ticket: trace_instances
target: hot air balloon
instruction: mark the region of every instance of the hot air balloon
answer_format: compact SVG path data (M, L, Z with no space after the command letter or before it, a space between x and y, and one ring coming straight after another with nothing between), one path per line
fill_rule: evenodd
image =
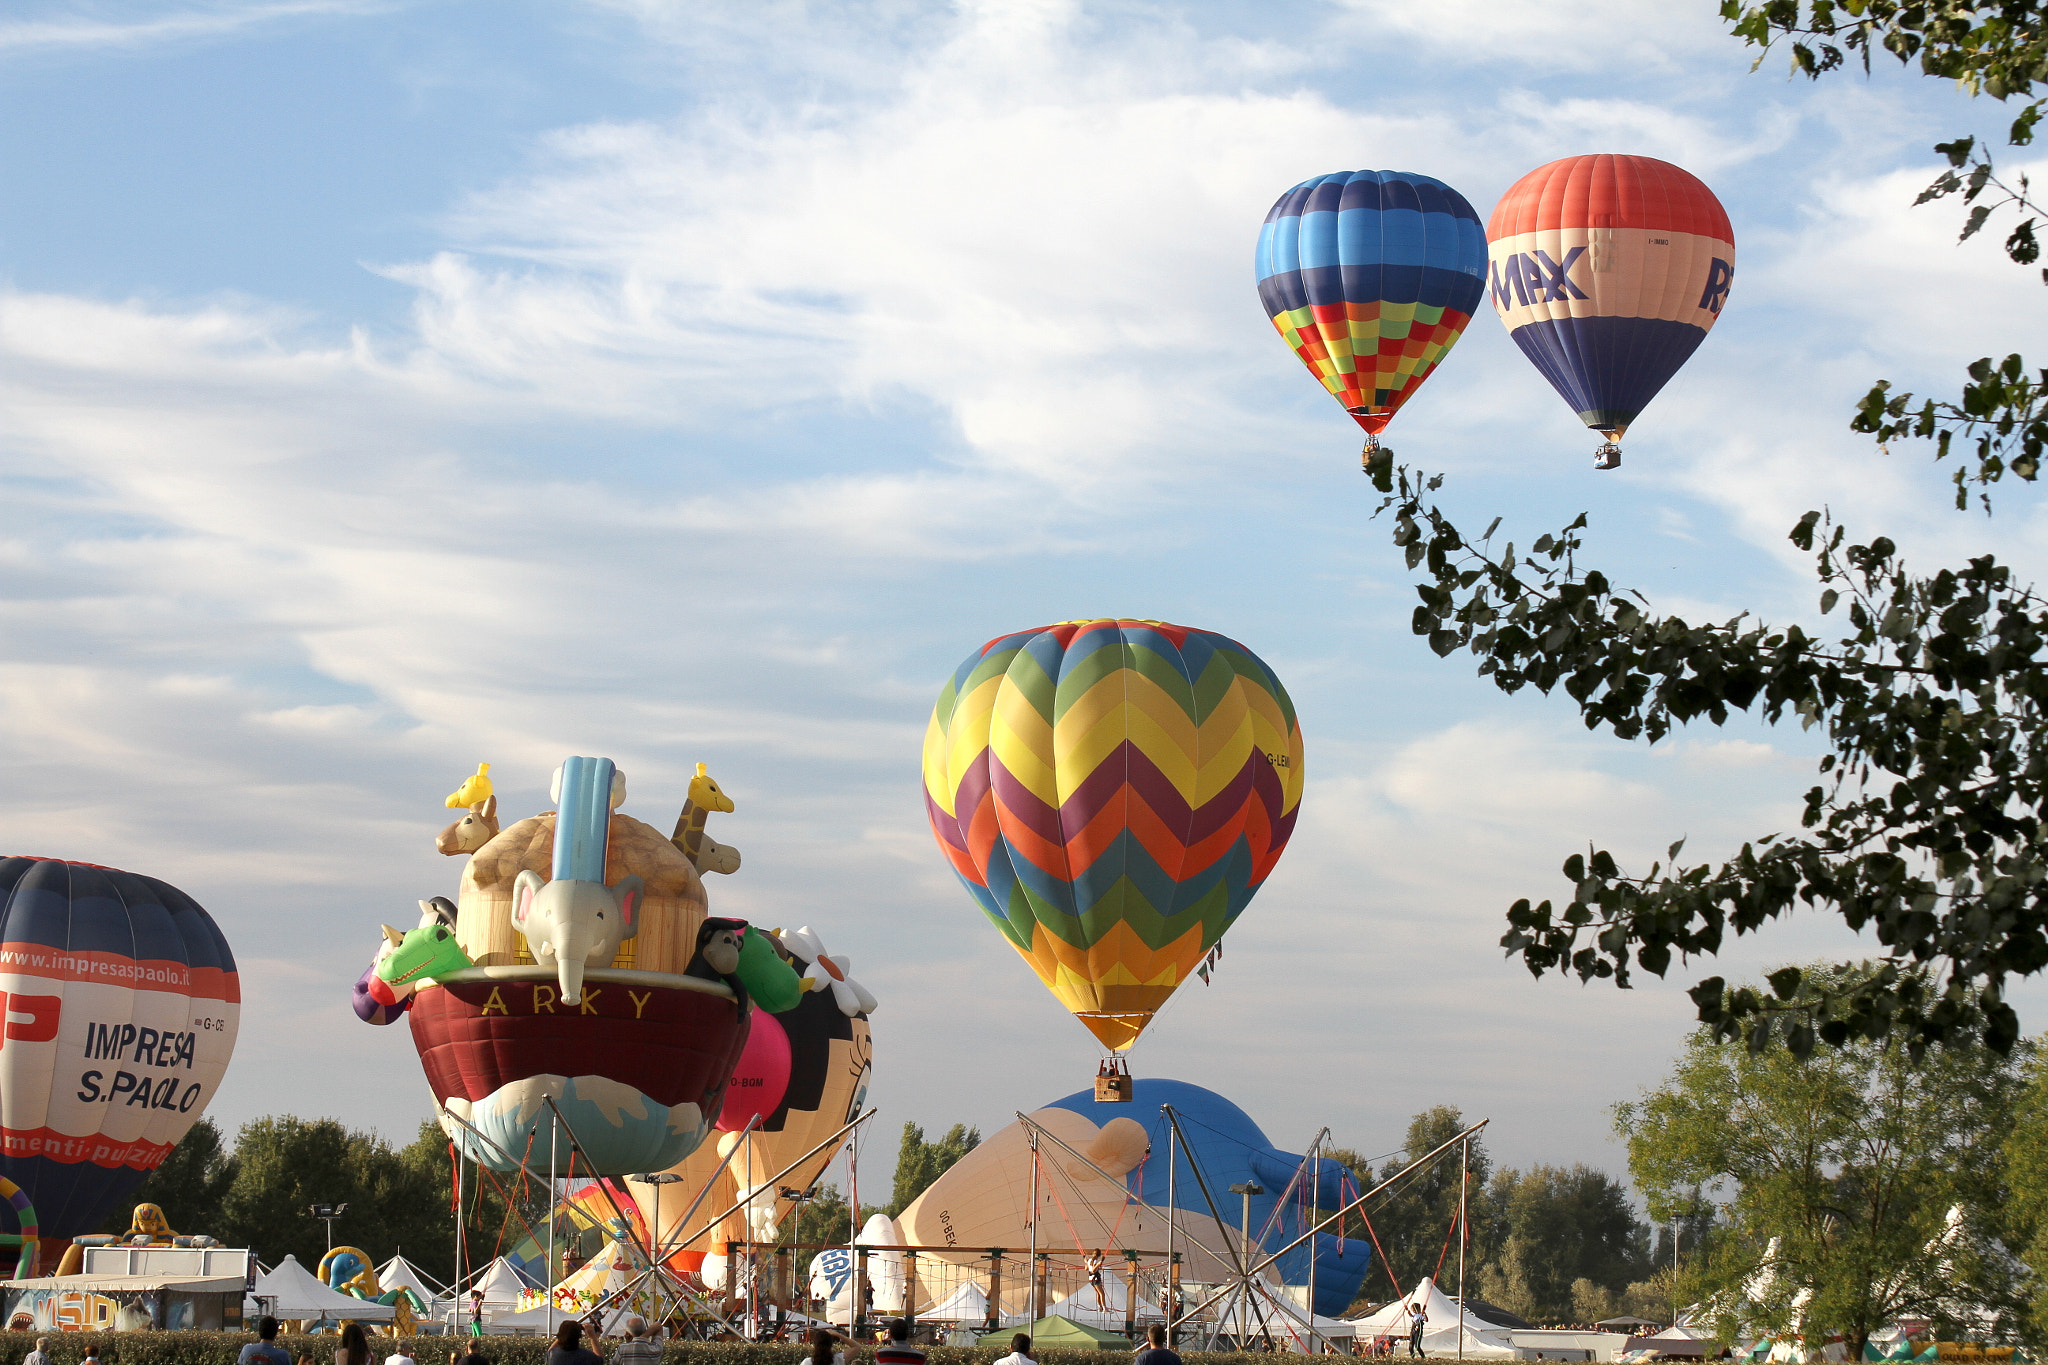
M1319 176L1292 188L1273 205L1259 235L1256 263L1260 299L1283 339L1367 433L1367 457L1377 448L1377 436L1458 340L1484 293L1486 242L1477 213L1455 189L1429 176L1397 171L1360 171Z
M24 1191L39 1216L46 1260L53 1261L74 1235L95 1232L111 1208L165 1158L202 1114L224 1075L235 1042L239 1015L239 977L227 941L204 909L183 892L155 878L110 868L45 858L0 857L0 991L4 991L4 1053L0 1053L0 1175Z
M1271 871L1293 831L1303 780L1302 738L1292 705L1273 671L1241 644L1210 632L1153 621L1102 619L1057 624L999 637L968 657L941 690L922 752L927 811L937 843L976 902L1051 990L1108 1049L1128 1050L1170 995L1198 969Z
M413 992L405 1013L432 1091L444 1108L443 1125L466 1156L494 1169L568 1167L572 1154L543 1098L552 1098L584 1150L576 1169L595 1176L661 1169L690 1154L711 1130L748 1035L749 1016L726 981L689 972L707 904L700 878L681 851L657 829L614 811L625 795L624 780L607 758L567 759L555 780L559 810L511 824L474 854L466 866L451 941L429 901L427 918L386 959L406 962L419 943L419 956L396 983Z
M1527 174L1503 195L1488 225L1488 286L1494 307L1518 346L1585 423L1609 437L1596 453L1595 467L1610 470L1620 464L1619 438L1688 358L1717 320L1729 295L1736 257L1727 213L1707 186L1680 167L1648 157L1602 154L1562 158Z

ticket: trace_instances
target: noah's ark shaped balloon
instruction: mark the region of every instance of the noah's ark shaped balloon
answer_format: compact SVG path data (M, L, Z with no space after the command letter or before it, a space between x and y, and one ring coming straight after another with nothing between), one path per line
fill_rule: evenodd
M626 795L624 775L606 758L569 757L555 773L550 793L558 808L499 829L487 764L447 799L448 807L467 810L436 842L443 854L469 854L456 903L438 896L422 902L420 923L406 932L386 924L377 957L353 988L356 1014L374 1025L406 1017L449 1136L468 1158L498 1170L568 1165L571 1148L544 1101L552 1097L594 1175L662 1170L693 1153L719 1120L727 1086L746 1048L754 1007L780 1014L831 982L783 947L773 933L741 920L710 917L700 871L735 871L740 855L703 835L707 815L734 807L700 763L673 836L617 811Z

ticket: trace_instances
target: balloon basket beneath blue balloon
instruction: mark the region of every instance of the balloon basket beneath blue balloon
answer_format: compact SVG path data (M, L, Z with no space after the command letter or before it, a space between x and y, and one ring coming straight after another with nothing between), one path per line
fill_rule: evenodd
M1599 470L1611 470L1619 467L1622 460L1622 451L1620 446L1611 440L1597 448L1594 457L1594 467Z

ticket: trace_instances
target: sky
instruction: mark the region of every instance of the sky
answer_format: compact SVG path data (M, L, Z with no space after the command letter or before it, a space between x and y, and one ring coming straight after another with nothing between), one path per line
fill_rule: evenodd
M0 20L0 750L0 845L155 874L205 903L235 947L245 1000L236 1057L210 1112L226 1127L283 1111L409 1137L432 1106L406 1032L359 1025L347 995L387 923L456 888L460 864L433 851L447 793L488 760L507 822L546 809L548 774L569 753L609 755L629 776L627 812L666 828L700 760L737 803L709 832L745 855L738 875L709 878L713 911L815 930L874 994L876 1137L885 1176L901 1123L994 1127L1091 1082L1098 1051L967 899L932 843L920 796L919 747L941 681L987 638L1052 621L1109 614L1176 621L1237 637L1274 667L1298 706L1308 758L1300 824L1282 861L1229 936L1214 984L1186 986L1133 1053L1134 1070L1214 1088L1297 1151L1320 1129L1367 1156L1398 1149L1411 1114L1439 1103L1485 1118L1495 1160L1625 1167L1610 1111L1664 1075L1692 1026L1691 983L1875 947L1809 913L1631 990L1531 976L1497 947L1513 899L1569 896L1560 863L1593 842L1640 869L1680 835L1700 859L1794 826L1819 748L1814 736L1741 718L1646 746L1584 731L1565 697L1505 696L1409 633L1413 590L1357 465L1358 431L1273 334L1253 290L1252 247L1270 202L1310 175L1365 167L1422 171L1455 185L1483 215L1521 174L1559 156L1613 150L1674 160L1713 187L1735 223L1739 274L1716 330L1630 433L1621 470L1595 473L1587 434L1486 310L1387 435L1399 458L1445 474L1446 509L1521 545L1587 512L1587 562L1687 619L1818 620L1811 566L1784 536L1813 507L1931 567L1992 550L2035 575L2048 563L2039 498L2004 489L1995 516L1960 512L1924 448L1879 453L1846 422L1872 380L1952 392L1967 360L2018 349L2037 331L2041 294L1985 240L1958 247L1953 202L1911 208L1950 136L2001 131L2011 113L1896 68L1808 83L1728 37L1710 0L1308 0L1295 4L526 0L19 1ZM2030 983L2013 996L2028 1030L2048 1028L2048 992Z

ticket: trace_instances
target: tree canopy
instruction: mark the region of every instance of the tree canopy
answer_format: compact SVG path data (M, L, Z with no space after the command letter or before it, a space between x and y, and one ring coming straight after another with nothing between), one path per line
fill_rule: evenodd
M2003 1054L1961 1042L1914 1060L1901 1039L1858 1040L1799 1059L1785 1050L1733 1046L1709 1028L1698 1029L1669 1079L1616 1111L1617 1128L1627 1138L1631 1171L1656 1218L1693 1203L1704 1186L1723 1204L1707 1255L1694 1257L1680 1284L1685 1298L1705 1300L1721 1333L1841 1331L1855 1360L1872 1331L1903 1316L1925 1317L1949 1327L1989 1321L1997 1332L2021 1331L2014 1266L2006 1253L2006 1147L2024 1087L2028 1043ZM1803 972L1801 991L1825 993L1840 969L1822 965Z

